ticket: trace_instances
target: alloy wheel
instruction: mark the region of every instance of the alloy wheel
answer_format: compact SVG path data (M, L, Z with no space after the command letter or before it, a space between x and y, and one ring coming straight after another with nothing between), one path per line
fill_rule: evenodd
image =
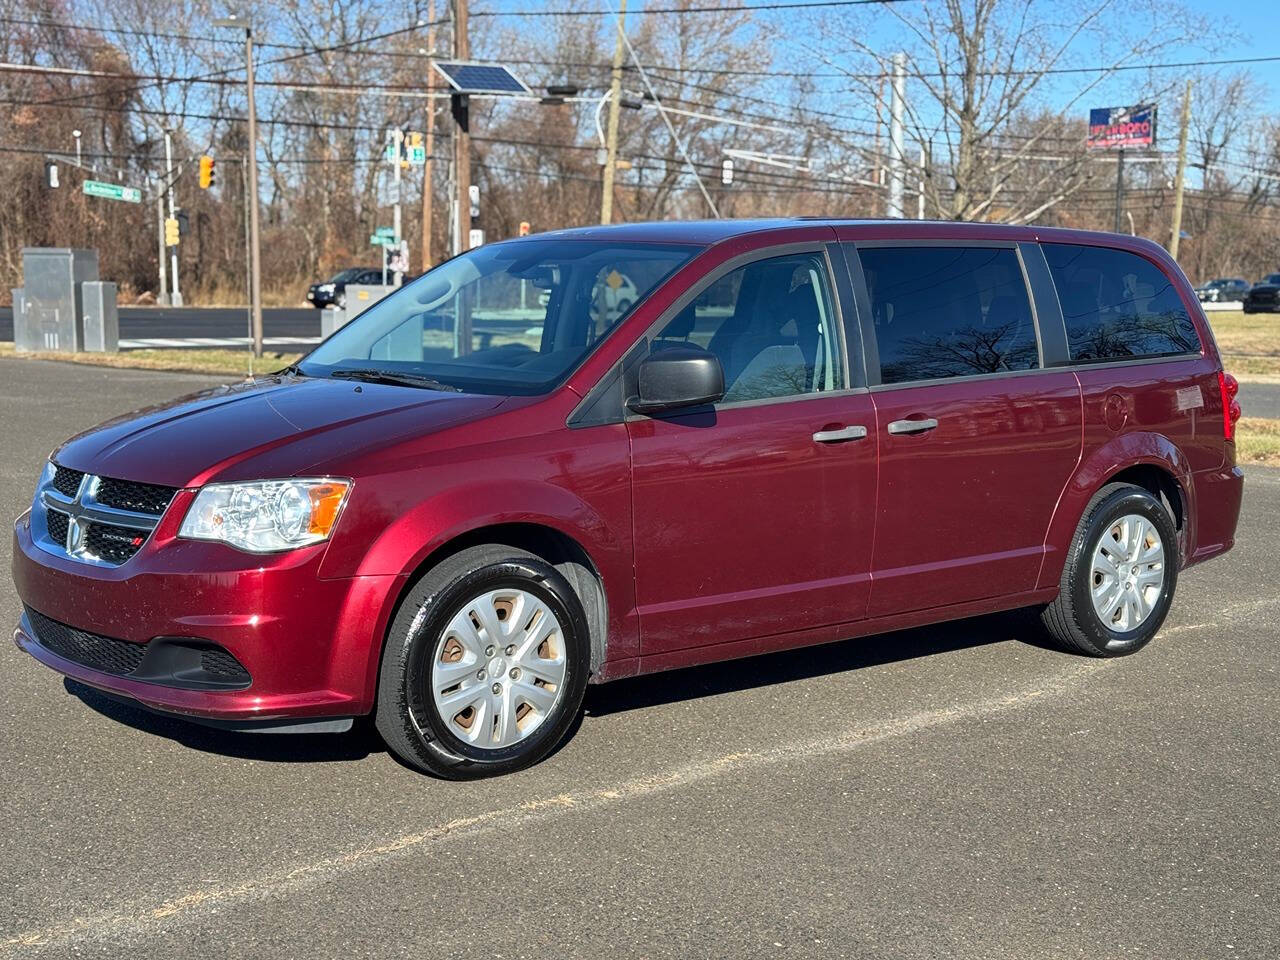
M1158 530L1148 518L1135 514L1127 514L1114 521L1103 533L1093 553L1090 589L1094 609L1104 626L1115 632L1124 633L1135 629L1148 618L1159 600L1165 577L1165 549Z
M433 706L446 728L461 741L479 748L497 750L515 745L530 736L554 711L564 686L567 660L561 625L546 603L533 594L515 587L481 593L460 607L447 626L431 668L430 682Z

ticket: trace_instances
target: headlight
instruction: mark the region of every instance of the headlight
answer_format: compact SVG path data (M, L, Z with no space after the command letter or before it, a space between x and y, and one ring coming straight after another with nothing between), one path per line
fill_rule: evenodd
M239 549L252 552L279 552L326 540L334 529L351 484L347 480L319 479L296 479L207 485L200 490L187 512L179 532L180 538L221 541Z

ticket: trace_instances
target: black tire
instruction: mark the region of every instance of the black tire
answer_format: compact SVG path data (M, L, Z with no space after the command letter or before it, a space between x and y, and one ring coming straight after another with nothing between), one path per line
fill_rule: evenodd
M1176 529L1164 504L1144 488L1125 483L1113 483L1105 486L1091 499L1077 528L1068 551L1057 598L1040 612L1041 623L1053 639L1068 650L1096 657L1116 657L1135 653L1147 644L1160 628L1168 612L1175 591L1180 557ZM1093 553L1100 539L1116 520L1130 514L1140 515L1153 523L1165 548L1164 577L1160 593L1147 617L1133 629L1120 633L1105 623L1095 610L1091 595Z
M510 773L538 762L558 746L578 717L587 684L590 659L589 631L582 603L568 580L546 561L527 551L500 545L482 545L458 552L424 574L407 594L389 630L379 674L376 726L390 749L405 762L424 771L448 779L469 779ZM566 649L566 671L563 691L546 718L525 739L500 750L476 747L451 734L430 700L428 682L431 666L445 640L444 629L461 606L483 591L515 586L536 596L557 616Z

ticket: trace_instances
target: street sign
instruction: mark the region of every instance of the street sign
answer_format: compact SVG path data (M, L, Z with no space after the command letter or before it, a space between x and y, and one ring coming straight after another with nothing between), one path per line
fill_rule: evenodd
M421 166L425 165L426 155L425 147L421 145L416 146L410 145L407 150L407 158L410 165L417 166Z
M474 249L484 244L484 233L483 229L473 228L469 230L469 248Z
M140 204L142 197L141 189L93 180L86 180L83 184L83 191L86 195Z
M396 242L393 236L387 236L379 234L372 234L369 239L370 244L374 246L389 247L396 246Z

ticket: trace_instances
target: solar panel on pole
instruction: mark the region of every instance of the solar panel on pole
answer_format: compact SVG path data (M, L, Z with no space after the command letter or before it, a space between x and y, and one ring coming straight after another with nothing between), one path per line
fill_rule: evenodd
M533 95L531 89L526 85L506 66L463 62L447 62L436 61L433 66L446 80L455 92L463 94L486 94Z

